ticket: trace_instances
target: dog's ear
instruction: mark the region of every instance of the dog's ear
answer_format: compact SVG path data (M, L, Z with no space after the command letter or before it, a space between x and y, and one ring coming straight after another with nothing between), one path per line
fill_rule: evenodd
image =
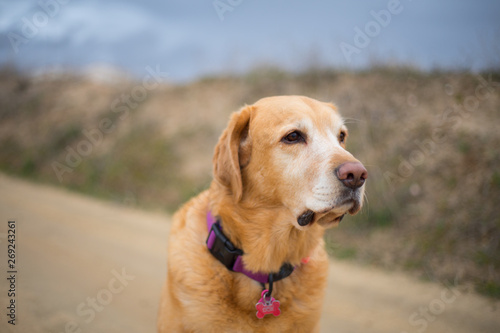
M254 106L247 106L238 112L234 113L231 118L228 126L221 136L215 150L213 161L214 171L214 176L217 181L231 190L236 202L240 201L243 193L243 188L241 172L241 168L247 165L250 161L251 149L251 142L249 136L249 128L250 116Z

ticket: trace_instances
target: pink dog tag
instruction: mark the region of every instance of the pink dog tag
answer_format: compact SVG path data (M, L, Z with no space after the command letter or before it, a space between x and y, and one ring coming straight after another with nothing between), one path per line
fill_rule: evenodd
M275 316L279 316L281 312L279 308L280 304L280 302L276 300L271 296L271 297L266 299L265 295L268 293L268 290L264 290L261 295L261 299L259 301L256 305L256 309L258 310L256 314L259 319L265 318L263 317L268 314L272 314Z

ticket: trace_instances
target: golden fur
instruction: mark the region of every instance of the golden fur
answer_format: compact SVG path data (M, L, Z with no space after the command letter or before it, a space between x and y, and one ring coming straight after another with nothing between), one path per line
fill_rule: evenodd
M334 170L344 162L358 162L345 148L342 138L348 133L335 106L300 96L280 96L266 98L233 114L216 147L213 161L214 179L209 189L191 200L174 215L169 241L167 279L161 297L158 321L158 332L319 332L319 323L329 264L323 241L324 230L339 223L339 218L347 212L354 214L361 208L364 186L353 193L349 200L340 201L346 189L334 175ZM240 273L231 272L210 254L206 246L207 231L206 216L208 210L221 218L224 233L236 246L244 251L243 262L248 270L256 272L276 272L286 261L297 267L289 277L274 283L273 297L281 302L281 314L278 318L268 314L264 319L257 319L255 306L263 290L260 284ZM283 137L297 129L307 137L304 143L294 144L283 142ZM309 225L300 226L296 220L307 208L315 212L314 219ZM309 262L305 264L300 260L310 256Z

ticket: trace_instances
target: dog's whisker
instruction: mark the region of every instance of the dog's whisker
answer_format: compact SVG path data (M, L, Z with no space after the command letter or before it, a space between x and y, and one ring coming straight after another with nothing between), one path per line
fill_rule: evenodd
M318 186L318 185L314 187L313 189L314 191L318 190L329 189L331 188L328 186Z
M331 200L324 199L318 198L316 198L317 201L324 203L329 203L333 201Z
M318 195L319 196L332 196L333 194L332 192L318 193L317 192L313 194L314 196Z

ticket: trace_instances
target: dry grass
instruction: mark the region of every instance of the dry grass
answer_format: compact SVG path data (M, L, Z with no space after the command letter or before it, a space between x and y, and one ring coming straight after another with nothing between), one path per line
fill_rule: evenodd
M162 85L148 92L144 99L115 113L113 102L124 94L131 94L142 82L126 81L112 85L73 76L29 78L6 68L0 74L0 167L3 171L67 187L127 204L155 208L159 207L172 211L188 198L207 187L211 178L211 159L214 145L226 124L230 113L265 96L285 94L299 94L336 103L347 120L351 136L347 147L369 168L370 176L367 189L368 203L360 215L343 220L341 227L327 234L332 255L395 269L403 268L432 280L456 280L474 283L480 292L500 298L500 207L500 134L498 127L500 104L500 79L498 75L461 73L424 73L405 68L396 69L380 68L367 72L310 71L302 74L291 74L272 68L262 68L241 77L207 78L184 86ZM54 161L67 166L68 151L79 149L86 155L59 179L53 169ZM85 146L84 130L95 132L103 121L114 127L94 144Z

